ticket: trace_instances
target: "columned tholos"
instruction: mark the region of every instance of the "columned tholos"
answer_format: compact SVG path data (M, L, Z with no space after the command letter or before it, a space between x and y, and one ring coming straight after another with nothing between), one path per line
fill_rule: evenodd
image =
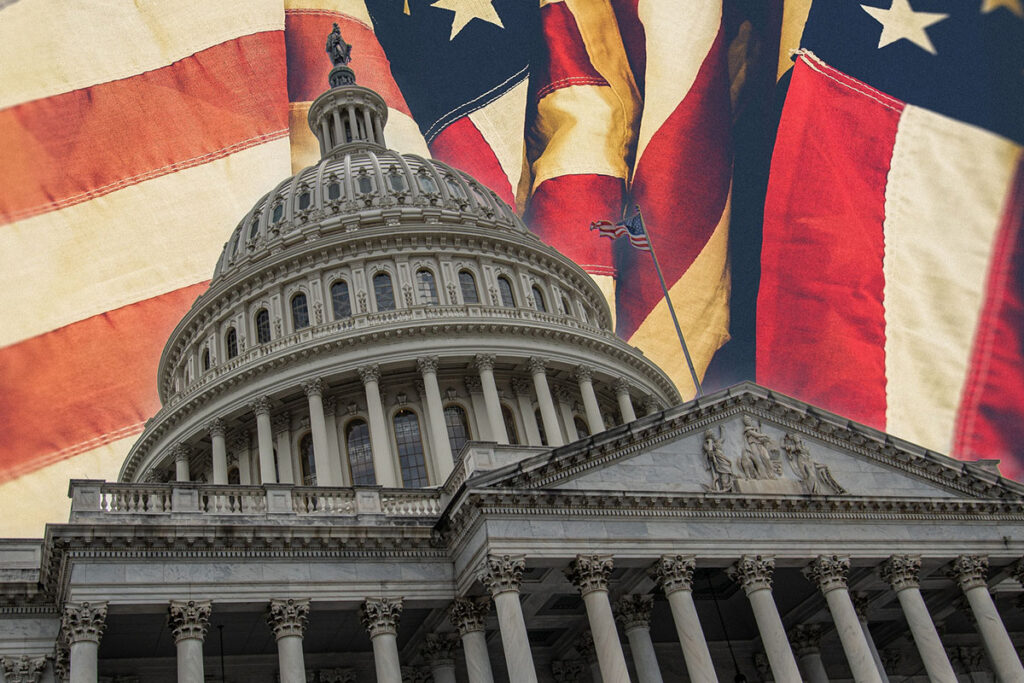
M70 683L98 683L98 652L100 640L105 629L105 621L107 614L107 602L97 603L82 602L65 605L62 615L61 626L64 638L69 645L70 657Z
M256 398L249 404L249 408L256 415L258 451L260 471L260 484L273 484L277 483L272 427L270 415L271 405L270 399L264 396Z
M623 423L627 423L637 420L631 397L629 384L624 378L618 378L614 385L617 399Z
M608 595L608 579L613 567L613 561L610 555L577 555L566 571L567 576L580 592L585 604L603 680L610 682L624 682L630 680Z
M445 633L441 634L428 634L421 651L422 656L429 666L434 683L456 683L455 666L455 650L458 644L458 636L454 633Z
M889 683L889 679L885 670L882 659L870 631L867 613L868 605L867 597L863 594L852 595L855 609L866 641L870 650L881 680L885 683Z
M855 681L870 683L881 683L880 677L855 609L847 588L847 579L850 565L849 558L823 555L817 557L807 568L806 573L816 584L823 594L830 610L848 663Z
M364 386L369 424L370 442L375 473L377 484L387 487L395 487L399 485L397 475L392 457L379 388L380 370L376 364L359 368L359 374Z
M321 486L336 486L339 482L334 481L329 454L329 449L326 420L323 403L323 396L325 388L323 380L318 377L302 383L302 387L307 397L310 416L310 424L316 473L316 485Z
M23 655L19 657L0 657L0 666L2 666L4 683L39 683L46 666L46 657L30 657Z
M636 594L622 597L617 601L615 610L616 615L630 644L630 648L639 683L659 683L663 682L650 633L650 618L653 601L653 596Z
M891 556L881 567L880 571L882 579L891 585L896 594L930 680L939 683L955 683L957 679L919 589L920 557L904 556Z
M491 593L493 599L498 620L510 683L537 683L537 677L522 610L519 600L519 592L522 574L525 569L525 561L521 556L501 555L488 555L479 577L481 581Z
M280 683L306 683L305 665L302 645L304 632L308 622L309 600L290 599L272 599L268 606L267 621L272 629L276 639L278 648Z
M464 598L456 598L451 607L449 615L450 621L458 630L461 637L466 663L469 683L493 683L493 674L487 649L485 623L485 618L490 606L485 598L472 599Z
M545 433L549 446L555 447L563 445L559 423L546 375L546 362L541 358L535 356L529 358L528 365L533 381Z
M1024 681L1024 670L1000 616L997 611L987 586L988 561L986 557L971 555L961 555L956 558L953 564L951 575L957 581L969 604L979 632L996 674L1001 681Z
M517 377L511 380L512 388L516 396L517 406L522 417L526 443L531 446L541 446L542 444L535 414L530 397L530 384L524 379Z
M488 421L493 439L500 444L509 444L501 411L501 407L493 372L495 357L489 354L477 354L474 359L476 367L479 373Z
M211 601L173 600L169 603L168 622L177 651L177 683L204 683L203 643L208 627L211 610Z
M690 680L694 683L714 683L718 680L698 616L692 594L692 584L695 567L695 560L692 556L674 555L662 555L651 569L651 574L661 587L669 602Z
M578 383L587 421L591 434L596 434L604 431L605 427L593 385L593 370L586 366L580 365L575 368L575 376Z
M436 465L438 482L444 482L454 467L454 457L448 437L447 428L437 375L437 371L439 360L437 356L418 358L417 365L423 381L423 389L430 429L431 443Z
M822 661L820 648L821 628L819 624L802 624L791 629L788 635L798 662L798 666L804 683L830 683Z
M361 606L361 621L369 633L372 643L377 683L402 683L402 675L397 644L397 629L403 603L402 599L380 598L367 598Z
M171 454L175 464L175 478L177 482L190 482L190 461L191 449L185 444L180 443L174 445L171 450Z
M730 568L730 576L742 586L751 605L755 619L770 666L776 681L800 681L798 668L772 594L772 584L775 559L761 556L744 556Z
M227 466L226 425L224 421L218 418L210 422L208 429L211 438L212 450L212 463L213 483L219 485L225 485L228 483Z

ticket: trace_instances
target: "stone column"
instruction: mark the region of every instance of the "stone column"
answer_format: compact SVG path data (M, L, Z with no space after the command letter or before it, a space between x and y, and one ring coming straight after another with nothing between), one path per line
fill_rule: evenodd
M46 657L37 657L31 658L24 655L18 657L0 657L0 666L2 666L4 683L39 683L46 666Z
M662 555L650 570L651 575L663 590L669 602L690 680L694 683L717 683L717 676L696 610L692 594L692 583L696 560L692 556L674 555Z
M562 434L565 443L571 443L578 440L579 438L574 419L573 404L573 394L567 387L561 386L557 386L553 392L558 404L558 411L561 416L561 423L563 427Z
M185 601L173 600L169 603L168 623L177 649L177 683L204 683L203 643L208 627L209 618L211 611L211 600L200 601L190 600Z
M291 417L289 413L283 412L272 417L272 427L276 440L276 463L278 483L287 484L301 484L302 470L294 471L291 443Z
M351 486L347 468L343 467L340 450L340 445L336 417L336 399L332 396L323 398L323 408L326 426L328 449L328 458L332 475L332 480L336 486Z
M208 430L211 438L212 446L212 459L213 483L219 485L224 485L228 483L227 468L226 425L222 419L217 418L211 421L208 426Z
M644 398L643 404L645 415L651 415L661 411L661 405L658 399L654 395L650 394Z
M598 403L592 380L593 374L592 368L580 364L575 370L575 374L579 387L588 424L591 434L597 434L606 430Z
M630 385L624 378L620 378L615 381L614 386L621 415L624 423L628 423L637 420L630 393Z
M273 484L277 483L276 471L274 459L274 452L272 426L270 417L271 403L267 397L261 396L252 401L249 405L250 410L256 415L258 449L260 472L260 484Z
M881 680L885 683L889 683L888 676L885 671L881 656L874 641L869 627L867 615L868 602L865 594L862 593L853 595L853 603L866 641L870 650Z
M546 363L544 359L534 356L528 360L528 366L531 373L540 410L544 429L550 447L557 447L563 445L560 428L546 375Z
M750 602L766 654L776 681L800 681L799 672L771 591L775 559L761 556L745 555L730 570L730 576L742 586Z
M976 625L997 677L1002 681L1024 681L1024 670L1000 616L997 611L988 589L987 578L989 563L986 557L974 555L960 555L954 560L951 575L957 582L966 597L976 621Z
M177 443L171 449L171 453L175 463L175 480L178 482L190 482L190 459L191 451L190 447L182 443Z
M250 458L249 454L250 444L249 434L243 431L234 433L230 440L230 444L232 456L238 460L239 480L241 485L250 485L255 483L250 467Z
M454 457L448 435L441 394L437 378L437 371L439 360L437 356L418 358L417 367L421 375L423 383L423 391L430 427L429 431L432 439L432 449L435 459L437 478L440 483L446 481L454 466Z
M566 571L567 576L580 592L584 600L603 680L611 682L630 681L608 594L608 579L613 567L613 561L611 555L593 555L577 555Z
M639 683L659 683L663 682L650 633L650 616L654 596L636 594L621 597L616 604L616 617L620 623L630 644L630 648Z
M512 388L516 396L517 404L522 418L525 435L526 444L532 446L541 446L542 444L538 427L530 395L530 385L526 380L517 377L512 379Z
M492 436L497 443L507 445L509 441L505 428L501 411L501 407L493 372L495 356L490 354L476 354L475 359L475 364L478 371L481 383L481 387L484 398L487 416Z
M891 585L896 594L930 680L937 683L955 683L957 679L939 637L921 594L919 580L920 558L903 555L897 555L889 558L880 568L881 578Z
M364 386L367 404L367 412L369 419L369 431L372 455L377 484L386 487L398 487L399 483L391 454L390 443L381 400L379 385L380 373L379 366L375 364L360 368L359 373Z
M456 683L455 668L455 656L454 652L458 644L458 636L452 632L447 633L427 635L421 653L430 668L434 683Z
M449 616L450 621L458 630L461 637L466 663L469 683L493 683L493 675L487 649L485 625L485 618L490 606L485 598L478 599L456 598L450 609Z
M322 378L316 378L302 383L302 387L307 397L310 415L310 424L313 446L317 482L317 486L333 486L337 485L333 477L329 452L326 419L323 404L323 397L325 386Z
M529 644L527 631L519 599L519 590L525 562L522 556L500 555L488 555L479 577L481 581L490 592L494 602L500 630L510 683L537 683L537 676Z
M821 628L819 624L804 624L797 626L790 630L788 636L798 661L798 666L803 680L807 683L830 683L822 661L820 648Z
M463 377L463 382L468 394L472 407L472 413L476 422L478 434L478 440L483 441L496 441L496 437L492 434L490 422L482 392L482 384L479 375L467 375Z
M302 644L304 632L307 625L310 601L307 599L301 600L289 599L272 599L268 605L267 622L271 626L277 642L279 659L280 683L306 683L306 677Z
M372 642L377 683L402 683L402 675L397 644L397 629L403 602L401 598L396 599L382 598L367 598L361 606L361 622L369 633Z
M850 563L846 557L820 555L806 568L806 575L814 581L823 594L830 610L848 663L856 683L882 683L873 659L847 588L847 580Z
M98 683L98 651L100 640L105 629L105 621L107 614L107 602L96 603L83 602L66 604L64 608L61 623L63 635L69 646L70 654L70 683Z

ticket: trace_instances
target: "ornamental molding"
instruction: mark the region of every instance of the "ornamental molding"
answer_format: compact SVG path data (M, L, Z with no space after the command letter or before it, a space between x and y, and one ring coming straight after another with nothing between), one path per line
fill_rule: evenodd
M439 356L433 356L421 357L417 359L417 369L421 374L436 373L439 365Z
M462 597L454 600L449 610L449 622L458 629L460 635L465 635L470 632L485 631L485 621L491 607L489 599L485 597L479 598L466 598Z
M653 596L649 595L634 594L624 596L615 603L615 616L622 626L625 634L636 628L649 629L650 624L651 612L653 605Z
M403 604L402 598L366 598L360 607L360 621L370 634L371 639L384 634L396 635Z
M673 555L662 555L649 570L651 576L667 595L679 590L692 591L693 576L696 564L695 556Z
M61 630L64 638L69 645L81 642L92 642L98 644L105 629L105 621L107 614L107 602L101 602L97 603L82 602L78 603L69 603L64 606L61 619Z
M583 596L596 591L608 591L610 577L613 567L613 560L611 555L601 555L595 554L587 555L579 554L571 561L569 567L563 572L570 581L580 592Z
M373 382L379 383L381 375L379 365L373 364L358 368L358 372L360 379L364 385Z
M3 670L3 679L5 683L39 683L46 666L47 657L29 657L24 654L19 657L0 657L0 664Z
M493 371L495 363L495 354L477 354L474 358L475 367L481 372L488 371Z
M523 573L525 569L525 556L505 554L506 555L488 555L484 561L483 566L478 575L479 580L494 597L505 592L519 592Z
M531 374L535 375L546 374L547 359L536 356L531 356L527 362L527 366Z
M908 588L920 588L920 582L919 577L921 565L921 558L917 556L901 555L894 555L886 560L879 569L882 580L890 585L896 592Z
M823 595L837 589L846 589L848 585L848 577L850 566L850 561L847 557L820 555L811 562L804 570L805 576L815 583Z
M271 599L269 603L266 618L277 640L291 636L303 637L308 621L310 599L297 600L292 598L286 599Z
M771 590L775 565L774 558L757 555L745 555L727 569L728 576L743 588L747 595L760 590Z
M269 416L272 406L271 400L265 396L258 396L250 401L248 405L249 410L256 415L265 415Z
M303 381L301 384L302 389L307 397L316 396L322 397L326 389L326 384L322 378L317 377L309 380Z
M276 436L289 431L291 427L291 416L289 412L286 411L273 415L271 422L272 433Z
M960 555L953 561L949 576L955 580L964 592L974 588L982 587L987 590L987 579L989 567L989 562L987 557L976 555Z
M592 367L583 365L577 365L574 369L574 377L580 382L592 382L593 378L594 370Z
M208 628L212 605L211 600L172 600L169 605L168 612L168 626L170 627L175 644L186 639L204 640Z
M227 432L227 426L224 420L220 418L215 418L207 424L207 429L211 437L225 437Z

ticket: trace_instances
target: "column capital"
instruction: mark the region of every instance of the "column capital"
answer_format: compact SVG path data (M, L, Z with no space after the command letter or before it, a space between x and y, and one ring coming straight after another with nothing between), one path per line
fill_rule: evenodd
M771 590L775 563L774 558L757 555L745 555L727 570L729 577L743 588L747 595L762 589Z
M820 653L820 642L822 634L822 627L818 624L800 624L791 629L788 633L788 638L793 649L794 654L798 657L802 657L809 654L816 654Z
M692 583L695 566L695 556L673 555L666 554L661 556L648 571L667 595L679 590L692 591Z
M887 559L880 567L880 575L883 581L887 582L896 592L908 588L920 588L919 574L921 565L920 557L905 555L894 555Z
M624 632L628 633L632 630L638 628L649 629L651 612L653 604L653 595L632 594L623 596L615 603L615 617L622 625Z
M46 666L46 656L30 658L24 654L19 657L4 657L0 658L4 675L3 680L7 683L38 683Z
M574 646L578 653L589 663L593 663L597 661L597 654L592 634L590 630L585 630L579 636Z
M366 598L360 608L360 616L362 624L370 634L371 639L384 634L396 635L403 604L403 598Z
M480 371L493 371L495 360L495 355L491 354L477 354L474 359L475 367Z
M631 387L629 382L625 378L619 377L614 381L613 385L615 390L618 395L624 393L629 394Z
M482 389L482 384L479 376L470 375L466 375L463 379L464 384L468 392L473 393L481 393Z
M183 460L187 460L191 454L191 448L187 445L183 443L178 443L171 446L170 452L173 459L176 462Z
M325 416L334 415L336 414L337 400L335 396L324 397L322 403Z
M574 397L574 393L567 386L559 385L554 388L553 393L558 402L564 403L572 407Z
M250 446L250 435L246 432L237 432L230 437L230 449L236 453L244 450L248 450Z
M583 365L582 364L576 366L574 370L574 375L578 382L592 382L594 371L592 367Z
M420 651L423 658L430 666L451 665L455 664L455 651L459 642L457 633L452 632L432 634L426 635L425 641Z
M314 396L318 396L322 397L324 392L326 389L326 385L322 378L317 377L302 382L301 386L304 392L307 397Z
M514 377L511 381L511 386L513 391L516 395L529 396L531 391L531 384L526 380L520 377Z
M56 683L67 683L70 675L70 652L67 645L58 638L58 642L55 646L53 657L53 664L54 676Z
M490 601L486 598L456 598L451 605L449 612L449 620L458 630L460 635L464 636L468 633L478 631L485 632L485 619L490 609Z
M266 618L277 640L289 636L295 636L302 637L308 622L308 617L310 606L310 599L297 600L292 598L287 599L271 599L269 603Z
M291 425L291 415L287 412L282 412L272 416L272 432L276 435L288 431Z
M220 418L215 418L208 423L207 428L211 437L226 437L227 427L225 421Z
M569 566L564 572L567 577L580 592L584 596L595 591L607 591L609 577L613 568L613 560L611 555L601 555L595 554L587 555L579 554L571 561Z
M175 644L186 639L204 640L208 628L212 602L208 600L170 600L168 614L168 624L171 629Z
M357 370L361 380L364 385L373 382L379 382L381 376L379 365L375 364L361 367Z
M422 374L436 373L439 366L439 357L435 355L431 356L421 357L417 359L417 369Z
M334 669L321 669L319 672L319 678L322 683L356 683L356 675L354 670L343 668L336 668Z
M957 581L961 589L965 591L977 587L987 587L987 578L989 567L988 557L976 555L960 555L953 562L949 576Z
M804 570L805 576L814 582L823 594L839 588L847 588L850 559L834 555L818 555Z
M272 403L268 396L259 396L248 403L249 410L258 416L261 415L269 415L272 408Z
M851 595L851 599L856 612L859 619L863 621L867 621L867 613L869 605L869 596L865 593L859 592Z
M69 645L79 642L90 642L99 643L105 628L105 621L107 614L107 602L94 603L82 602L80 603L70 603L64 606L61 622L61 628Z
M525 570L525 560L523 556L506 555L488 555L478 576L480 580L493 596L506 592L518 592L521 584L522 575Z
M532 356L527 360L527 365L531 373L535 375L545 373L547 361L543 358L538 356Z
M553 661L551 665L552 675L557 683L580 683L584 680L585 668L584 662L578 659L564 659L566 660Z

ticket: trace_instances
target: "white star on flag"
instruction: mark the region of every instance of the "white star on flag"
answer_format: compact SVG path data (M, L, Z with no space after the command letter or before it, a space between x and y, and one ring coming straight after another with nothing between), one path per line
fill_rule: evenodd
M1005 8L1020 17L1024 18L1024 9L1021 0L983 0L983 4L981 8L981 13L988 13L1000 8Z
M933 54L938 53L924 29L950 16L944 13L916 12L910 7L909 0L892 0L891 7L887 9L865 5L861 5L862 9L883 26L878 45L879 49L902 39L908 40L925 50Z
M449 41L453 40L462 30L466 25L474 19L479 19L496 25L501 28L505 28L502 23L500 18L493 6L492 0L438 0L430 6L454 12L452 27Z

